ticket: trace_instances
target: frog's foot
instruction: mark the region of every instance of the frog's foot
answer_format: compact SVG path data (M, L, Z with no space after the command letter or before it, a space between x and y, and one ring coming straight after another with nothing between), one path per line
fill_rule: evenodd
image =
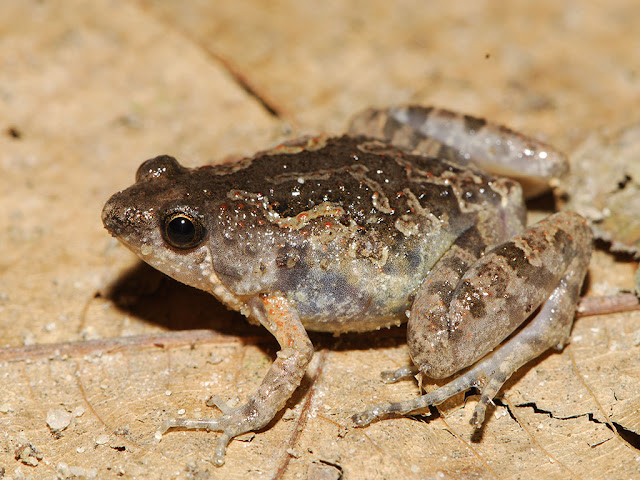
M420 413L430 406L439 404L458 393L462 392L474 386L475 380L475 376L473 373L479 366L472 370L430 393L416 398L400 402L391 403L387 402L377 404L360 413L353 415L352 419L356 427L364 427L376 421L393 416L402 416ZM403 369L401 369L382 373L391 375Z
M366 426L373 422L393 416L402 416L421 413L430 406L439 404L459 393L463 392L473 387L477 387L481 389L479 400L475 409L470 423L477 428L481 427L484 421L486 408L512 373L524 363L540 353L532 354L531 349L519 342L509 346L515 338L500 349L487 357L474 367L447 384L425 395L401 402L377 404L352 417L355 426L360 427ZM523 355L522 349L527 350L531 356ZM520 358L515 360L514 355ZM514 351L519 348L520 352ZM390 374L393 372L384 372Z
M213 465L220 467L224 465L227 446L233 438L248 432L261 428L272 419L269 415L260 414L253 399L240 407L232 408L217 396L212 396L206 402L208 406L215 406L224 414L220 417L207 419L180 419L170 418L164 422L159 432L164 435L169 429L180 428L190 430L203 429L201 430L223 432L217 441L212 460Z

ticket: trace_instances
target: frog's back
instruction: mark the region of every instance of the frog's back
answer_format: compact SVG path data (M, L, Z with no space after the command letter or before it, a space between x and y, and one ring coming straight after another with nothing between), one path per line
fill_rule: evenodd
M521 218L523 212L518 185L448 161L410 153L381 142L363 137L345 137L308 139L264 153L244 162L213 167L214 188L228 192L220 215L213 215L211 244L215 269L227 287L238 296L274 291L282 292L291 300L308 328L327 331L364 330L402 321L411 296L430 269L463 233L473 228L478 234L473 237L489 244L499 237L498 230L520 229L522 220L515 221L516 225L501 225L501 220L513 217L504 208L513 208Z

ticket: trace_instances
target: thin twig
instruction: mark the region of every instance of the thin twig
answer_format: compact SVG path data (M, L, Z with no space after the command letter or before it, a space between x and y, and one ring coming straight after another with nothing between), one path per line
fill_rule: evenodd
M278 480L282 478L291 460L291 452L297 443L300 435L304 430L310 416L311 411L311 407L318 389L318 381L323 371L327 356L327 352L323 350L318 355L318 363L312 377L312 385L306 399L299 416L294 426L293 431L285 447L279 462L279 466L272 480Z
M608 296L588 297L582 298L579 302L576 312L576 316L580 317L589 316L610 314L636 310L640 309L640 302L638 298L635 294L628 293Z
M259 343L261 337L241 337L221 334L211 330L188 330L182 331L140 335L94 340L46 344L4 348L0 349L0 361L15 362L31 360L42 358L57 358L94 353L109 353L132 349L159 347L164 348L200 344L226 344L249 343Z

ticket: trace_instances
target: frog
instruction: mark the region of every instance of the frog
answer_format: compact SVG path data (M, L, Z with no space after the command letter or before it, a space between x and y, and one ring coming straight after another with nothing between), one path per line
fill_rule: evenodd
M592 232L584 219L572 211L557 212L527 227L525 197L540 194L568 171L568 159L550 145L483 119L435 107L407 105L365 110L354 117L345 135L304 136L238 161L187 169L171 156L162 154L139 165L133 185L113 195L104 206L101 217L108 232L149 264L174 279L212 294L228 307L267 329L281 345L258 389L245 402L232 408L214 394L207 403L218 408L222 415L205 419L169 418L160 429L202 429L219 432L211 462L222 467L230 440L240 435L265 428L283 408L301 382L314 351L308 331L340 333L378 330L406 322L410 365L382 373L382 381L391 383L420 374L426 378L453 379L433 391L401 401L377 403L352 416L353 427L362 427L386 418L422 413L461 392L475 388L480 394L470 422L478 429L484 424L487 407L513 373L551 348L562 349L569 338L576 306L592 252Z

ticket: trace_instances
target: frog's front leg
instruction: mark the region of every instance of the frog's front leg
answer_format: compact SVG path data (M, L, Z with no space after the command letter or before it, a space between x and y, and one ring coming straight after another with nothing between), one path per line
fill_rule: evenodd
M470 267L465 262L450 258L441 261L422 284L412 307L408 328L408 341L412 360L423 374L436 378L444 378L477 362L475 366L448 384L426 395L402 402L376 405L352 418L357 426L364 426L376 420L394 414L405 415L442 402L454 395L475 386L480 387L481 395L471 422L478 427L483 423L486 407L509 377L520 367L552 347L562 347L570 332L577 299L590 259L592 234L584 219L576 214L563 211L533 226L525 233L491 250ZM525 326L503 345L497 346L534 312L538 311Z
M222 432L215 449L213 460L214 465L220 466L224 464L227 445L235 437L244 433L262 428L268 424L283 407L299 384L313 355L313 346L295 310L282 295L263 294L250 301L249 305L257 318L276 338L281 347L274 362L255 393L248 399L247 403L235 408L229 408L217 397L213 396L207 403L216 405L224 414L218 418L206 419L169 419L163 426L163 433L172 428L199 429Z

